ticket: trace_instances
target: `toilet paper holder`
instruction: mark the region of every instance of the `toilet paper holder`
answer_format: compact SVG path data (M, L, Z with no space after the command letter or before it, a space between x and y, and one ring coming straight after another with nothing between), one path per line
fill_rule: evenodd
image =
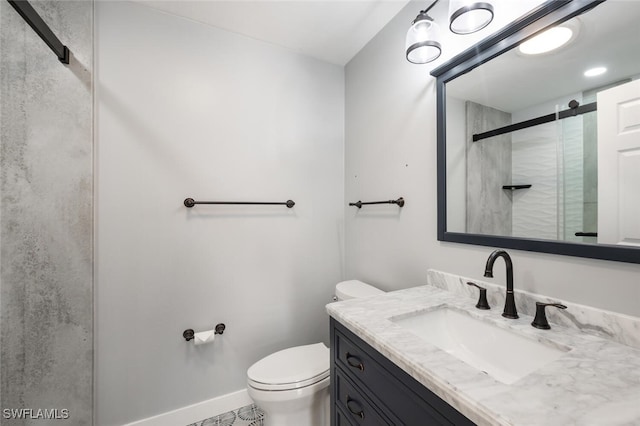
M183 332L183 336L186 340L187 341L193 340L195 335L195 331L192 329L188 329ZM215 334L218 334L222 335L226 327L224 323L220 323L215 326L214 331L215 329Z

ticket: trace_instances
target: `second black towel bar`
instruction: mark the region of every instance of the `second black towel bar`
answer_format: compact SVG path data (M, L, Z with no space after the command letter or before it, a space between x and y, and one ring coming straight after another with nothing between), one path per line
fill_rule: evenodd
M184 200L184 204L187 208L191 208L198 204L214 204L237 205L285 205L289 208L292 208L296 203L292 200L288 200L285 202L244 202L222 201L196 201L191 198L187 198Z
M381 201L367 202L358 201L354 203L349 203L349 206L355 206L359 208L360 208L364 205L379 204L395 204L399 206L399 207L403 207L405 203L405 201L402 196L396 200Z

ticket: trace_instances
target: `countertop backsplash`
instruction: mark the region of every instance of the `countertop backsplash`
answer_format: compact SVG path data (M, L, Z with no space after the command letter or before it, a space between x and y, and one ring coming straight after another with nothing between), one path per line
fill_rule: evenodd
M550 324L556 324L594 334L607 339L636 348L640 350L640 318L573 303L558 299L519 290L515 287L514 291L518 312L526 315L535 316L535 306L537 301L547 303L562 303L568 307L564 310L547 308L546 313ZM455 294L477 299L479 290L466 284L470 281L487 288L487 298L492 310L502 311L504 304L506 287L504 283L498 284L460 276L432 269L428 271L428 284Z

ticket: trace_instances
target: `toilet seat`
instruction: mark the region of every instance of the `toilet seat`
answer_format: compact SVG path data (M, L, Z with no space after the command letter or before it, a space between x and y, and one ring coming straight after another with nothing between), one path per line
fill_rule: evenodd
M258 390L273 391L299 389L315 384L329 377L329 349L322 343L289 348L274 353L258 361L247 370L248 385Z
M328 378L330 373L328 369L327 371L313 378L304 381L288 383L276 384L272 384L259 382L248 379L248 384L253 388L258 390L269 391L283 391L299 389L313 385L322 381Z

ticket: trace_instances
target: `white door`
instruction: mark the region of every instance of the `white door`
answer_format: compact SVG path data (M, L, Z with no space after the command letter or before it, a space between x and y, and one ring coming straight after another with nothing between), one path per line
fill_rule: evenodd
M597 100L598 153L598 243L640 246L640 79L598 93Z

